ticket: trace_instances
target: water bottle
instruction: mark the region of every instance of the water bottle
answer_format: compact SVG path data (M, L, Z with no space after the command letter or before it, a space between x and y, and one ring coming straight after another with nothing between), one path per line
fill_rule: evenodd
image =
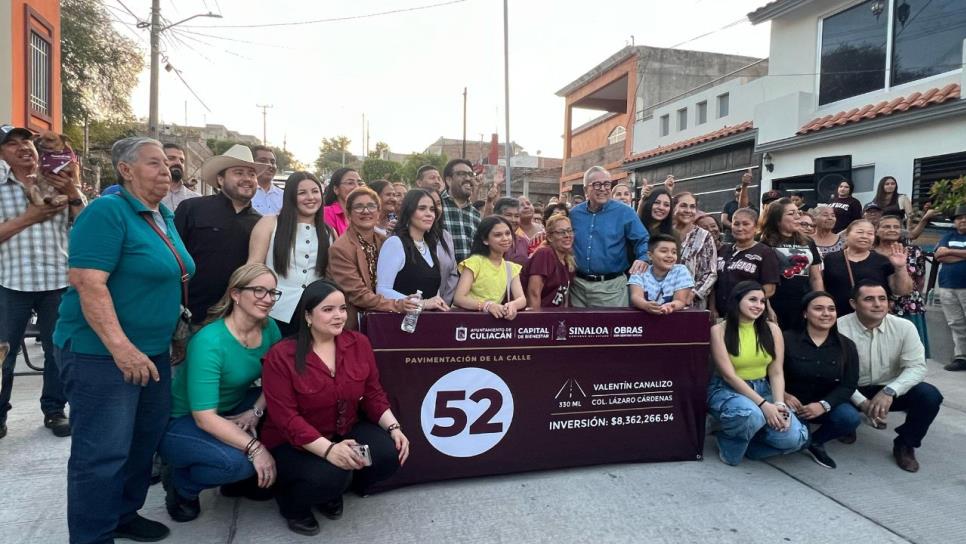
M408 333L414 333L420 313L422 309L422 290L417 290L414 297L418 305L415 309L408 311L401 324L401 330Z

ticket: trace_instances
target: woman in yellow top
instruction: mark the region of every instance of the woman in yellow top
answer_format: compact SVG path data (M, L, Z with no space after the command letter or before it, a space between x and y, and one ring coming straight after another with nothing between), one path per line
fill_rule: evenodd
M720 424L720 430L716 434L720 460L729 465L738 465L743 458L760 459L801 450L808 442L808 430L784 404L785 386L783 368L784 346L782 332L776 324L767 320L765 314L765 295L761 285L753 281L743 281L736 285L729 297L726 320L711 328L711 351L717 373L711 379L708 392L708 411Z
M490 313L494 318L511 320L515 318L518 311L526 308L526 300L519 275L522 267L518 264L505 260L504 255L514 243L512 229L508 221L498 216L489 216L482 220L476 231L471 248L471 255L459 264L460 276L454 296L454 305L464 309ZM511 283L508 289L508 276Z

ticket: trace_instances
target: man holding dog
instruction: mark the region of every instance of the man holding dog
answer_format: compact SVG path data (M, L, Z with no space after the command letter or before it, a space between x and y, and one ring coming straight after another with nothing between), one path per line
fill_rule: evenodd
M9 343L9 351L2 363L2 384L0 388L0 439L7 434L6 418L11 406L10 401L17 355L33 312L38 316L39 339L44 349L44 380L40 403L45 425L58 437L70 436L70 424L64 412L66 401L53 353L51 338L61 298L67 286L67 245L70 220L82 211L86 203L73 175L76 163L56 174L45 175L42 181L68 197L67 204L37 206L28 200L27 192L39 182L39 157L33 142L33 133L25 128L2 125L0 129L0 244L0 342Z

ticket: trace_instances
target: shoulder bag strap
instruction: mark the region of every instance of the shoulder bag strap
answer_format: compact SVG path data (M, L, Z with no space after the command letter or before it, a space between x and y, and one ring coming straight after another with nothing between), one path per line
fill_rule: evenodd
M512 301L511 293L512 271L510 261L504 260L505 265L506 277L506 304Z
M848 251L846 247L843 251L843 256L848 274L850 283L850 288L854 288L855 284L854 278L850 263L848 256Z
M185 265L180 255L168 237L158 226L150 216L143 214L139 214L159 236L173 254L179 266L181 273L182 306L188 307L188 282L189 276Z

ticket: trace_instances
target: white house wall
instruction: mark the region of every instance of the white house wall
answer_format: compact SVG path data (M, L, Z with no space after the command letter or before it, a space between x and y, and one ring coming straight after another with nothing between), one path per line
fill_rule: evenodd
M912 190L914 159L966 151L966 117L961 116L953 119L919 124L901 128L884 130L851 138L800 146L793 148L770 152L774 166L773 172L762 169L762 191L771 189L771 180L810 174L814 172L814 160L819 157L842 155L851 155L853 168L874 165L874 180L890 174L898 180L900 193L910 194ZM866 202L874 196L872 192L855 193L859 201Z

